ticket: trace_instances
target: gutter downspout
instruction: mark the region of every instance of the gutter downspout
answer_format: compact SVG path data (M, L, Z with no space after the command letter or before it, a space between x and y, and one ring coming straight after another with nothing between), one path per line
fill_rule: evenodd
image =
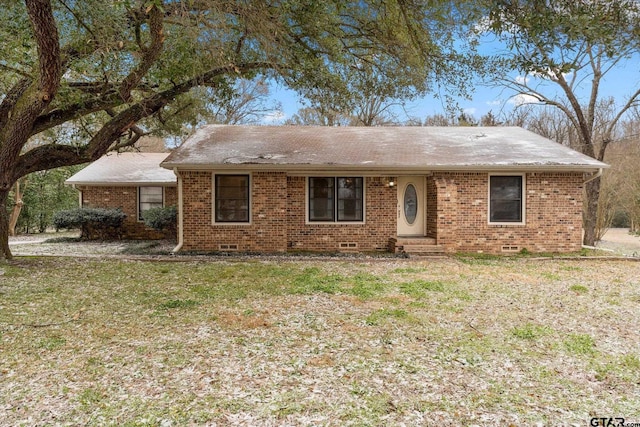
M177 177L178 205L178 214L177 235L178 241L176 247L171 252L176 253L180 251L182 247L184 242L183 237L183 202L182 179L181 175L178 172L176 167L172 170Z
M587 180L582 183L585 184L586 184L602 176L603 172L603 168L599 168L597 172L588 179Z

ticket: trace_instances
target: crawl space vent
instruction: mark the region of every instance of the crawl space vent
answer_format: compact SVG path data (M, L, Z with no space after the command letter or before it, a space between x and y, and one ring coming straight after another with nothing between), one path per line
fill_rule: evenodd
M358 244L355 242L340 242L339 244L339 248L348 250L351 249L356 249L358 248Z
M219 244L219 250L222 251L237 251L238 249L238 245L236 244Z

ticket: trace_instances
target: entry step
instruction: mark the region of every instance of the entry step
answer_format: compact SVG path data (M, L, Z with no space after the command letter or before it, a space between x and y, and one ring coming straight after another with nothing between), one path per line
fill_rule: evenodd
M436 244L436 239L427 237L395 237L390 239L390 249L392 249L394 253L403 253L411 255L428 255L443 254L445 249L441 246Z

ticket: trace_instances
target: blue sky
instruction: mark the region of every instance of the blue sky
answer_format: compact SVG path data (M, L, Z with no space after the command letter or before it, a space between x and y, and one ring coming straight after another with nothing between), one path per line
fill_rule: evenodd
M491 110L494 115L500 116L500 112L509 112L520 100L514 97L515 93L499 87L489 87L478 81L471 99L457 99L458 105L460 109L478 119ZM606 76L601 86L601 98L612 96L620 103L626 100L630 94L640 88L640 54L623 62ZM281 86L274 86L271 91L273 98L280 102L282 106L282 115L275 114L264 118L264 122L268 124L278 124L295 114L303 105L295 92ZM445 112L446 106L443 99L428 95L413 102L408 102L405 109L410 116L423 119L428 116ZM586 101L590 88L590 79L587 79L582 86L583 91L582 96ZM404 113L399 113L400 121L408 118ZM513 78L524 78L513 73Z

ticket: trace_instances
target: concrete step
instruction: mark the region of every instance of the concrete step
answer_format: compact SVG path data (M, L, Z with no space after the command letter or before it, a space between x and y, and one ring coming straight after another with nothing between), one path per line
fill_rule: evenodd
M438 245L403 245L402 250L406 253L411 253L415 254L422 253L444 253L444 249Z
M400 237L396 239L396 245L435 245L437 240L433 238L423 237Z
M393 239L395 246L395 253L403 253L411 255L427 255L444 254L445 252L443 247L436 244L436 240L434 238L422 237L401 237Z

